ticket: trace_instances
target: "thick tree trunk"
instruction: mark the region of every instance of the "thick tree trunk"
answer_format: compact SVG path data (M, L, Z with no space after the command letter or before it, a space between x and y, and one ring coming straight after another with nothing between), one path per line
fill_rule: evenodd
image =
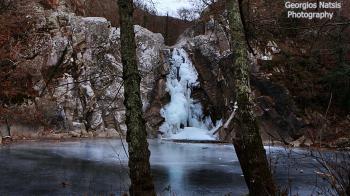
M227 0L229 25L231 32L231 46L234 53L234 59L232 70L234 73L234 86L238 107L235 119L232 123L234 123L236 137L233 138L233 142L250 194L250 195L259 196L275 195L275 186L268 164L265 152L259 132L258 124L254 112L254 108L249 81L249 74L250 70L248 60L247 52L248 50L242 20L240 9L240 4L242 0Z
M133 0L118 0L120 14L121 34L121 54L123 66L124 93L125 99L124 104L126 108L127 139L129 152L129 164L131 184L129 191L131 196L156 196L152 179L149 160L150 154L148 147L146 128L142 112L142 105L140 93L140 84L141 78L138 69L136 54L136 46L132 15L133 16Z

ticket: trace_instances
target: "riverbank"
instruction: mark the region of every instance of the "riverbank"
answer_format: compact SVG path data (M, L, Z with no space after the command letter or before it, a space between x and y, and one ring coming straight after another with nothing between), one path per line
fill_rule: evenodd
M21 144L34 144L42 142L53 143L75 142L96 141L102 140L109 141L124 141L125 145L127 145L126 140L125 142L125 137L59 137L61 138L55 137L29 138L19 138L13 139L9 137L5 138L2 138L2 142L0 142L0 146L12 145ZM307 151L334 151L332 152L341 151L350 151L350 147L328 147L316 145L287 145L282 142L278 141L266 141L267 140L263 141L266 150L270 147L283 149L288 150L295 149ZM183 140L160 138L150 138L149 141L155 141L170 142L182 144L207 144L228 145L232 145L232 143L226 141L200 140Z

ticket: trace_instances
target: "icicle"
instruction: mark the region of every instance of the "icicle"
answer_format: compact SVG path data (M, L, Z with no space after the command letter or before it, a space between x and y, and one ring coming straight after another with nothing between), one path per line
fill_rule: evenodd
M167 136L177 138L179 137L178 133L188 131L192 133L184 133L180 134L187 137L195 134L198 138L215 139L212 135L209 130L215 128L209 116L204 118L201 104L194 101L191 97L192 89L199 85L198 78L198 74L191 62L185 50L175 48L172 53L172 56L170 60L171 64L171 69L167 77L166 87L171 97L171 102L161 109L161 114L166 120L160 128L161 133L162 131ZM198 133L204 134L199 137ZM187 139L193 139L192 137Z

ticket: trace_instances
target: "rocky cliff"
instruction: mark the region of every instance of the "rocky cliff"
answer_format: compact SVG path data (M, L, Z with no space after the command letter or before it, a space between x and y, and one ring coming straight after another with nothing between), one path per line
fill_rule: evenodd
M14 6L33 7L31 11L22 16L31 23L31 27L24 38L11 37L12 41L20 40L27 46L19 50L17 55L11 55L6 58L1 59L2 70L8 79L13 78L17 72L24 72L30 79L30 86L24 87L27 92L29 88L31 92L26 94L23 100L13 99L22 95L18 92L10 95L12 88L2 91L2 135L23 138L43 137L47 136L52 137L90 137L94 136L105 137L122 135L126 130L124 118L122 68L119 51L120 47L119 29L113 27L105 18L76 16L62 3L55 9L46 9L40 2L30 1L30 5L18 4ZM160 50L164 48L164 40L161 34L155 34L139 26L135 26L136 37L138 45L137 52L142 78L141 88L144 107L147 107L149 100L149 94L153 88L154 82L154 70L163 62L159 55ZM6 71L8 66L14 66L15 71Z

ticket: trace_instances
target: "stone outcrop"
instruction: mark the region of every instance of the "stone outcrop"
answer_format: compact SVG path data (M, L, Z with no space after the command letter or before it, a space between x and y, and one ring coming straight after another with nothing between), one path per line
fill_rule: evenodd
M35 10L32 14L27 16L35 26L29 37L32 41L33 46L26 49L24 53L33 54L31 58L24 59L17 66L33 68L32 79L37 96L32 100L14 107L26 111L36 112L43 116L41 124L37 122L11 121L9 124L12 136L21 138L42 137L60 133L57 137L88 137L92 136L103 137L110 137L123 135L126 130L124 119L122 68L120 56L120 30L111 26L110 22L104 18L94 17L81 17L69 12L62 4L55 10L46 10L40 3L32 4ZM158 66L162 64L159 51L164 48L164 40L161 34L155 34L139 26L135 26L136 39L138 44L137 53L140 64L140 71L142 75L141 89L144 108L148 106L150 94L154 85L154 73Z
M166 89L166 77L169 72L170 64L169 60L171 55L171 49L165 49L161 51L160 56L163 63L156 69L154 77L155 85L151 92L150 97L150 101L146 111L145 112L145 118L147 123L147 127L152 136L157 136L159 128L164 121L164 119L161 115L160 112L163 107L170 102L170 96Z

